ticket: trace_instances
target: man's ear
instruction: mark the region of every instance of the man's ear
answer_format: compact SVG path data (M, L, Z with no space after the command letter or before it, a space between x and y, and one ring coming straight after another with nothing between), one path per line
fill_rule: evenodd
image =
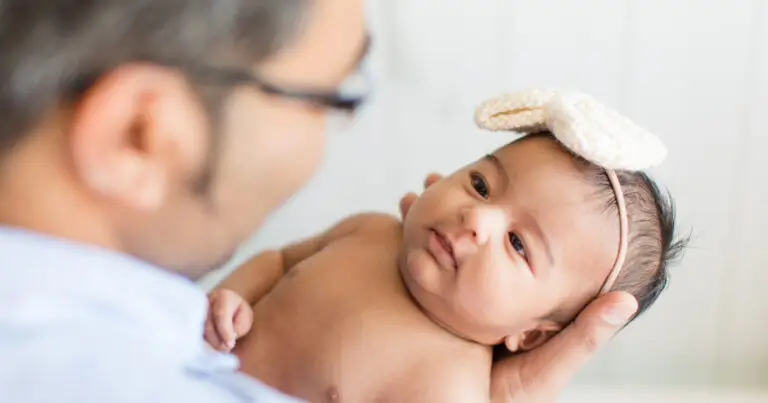
M158 208L167 196L173 180L190 172L203 163L208 145L207 128L204 111L183 76L174 70L161 66L145 64L123 65L100 78L74 106L70 130L66 135L73 166L81 182L96 194L132 209L149 210Z
M529 351L534 349L540 346L550 339L562 330L563 326L548 319L537 324L536 327L529 329L515 335L507 336L504 341L507 348L510 352Z

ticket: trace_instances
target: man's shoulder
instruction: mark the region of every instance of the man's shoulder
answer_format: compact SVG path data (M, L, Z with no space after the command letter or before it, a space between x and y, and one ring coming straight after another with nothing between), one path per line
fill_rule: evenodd
M182 401L187 403L208 402L226 403L233 402L293 402L287 398L252 379L237 373L229 365L218 365L204 359L187 362L176 359L175 354L164 354L156 349L147 347L130 338L96 341L97 337L84 336L80 343L74 344L70 337L60 337L54 342L44 337L25 343L5 356L13 365L0 368L0 401L39 402L47 401L88 403L95 402Z

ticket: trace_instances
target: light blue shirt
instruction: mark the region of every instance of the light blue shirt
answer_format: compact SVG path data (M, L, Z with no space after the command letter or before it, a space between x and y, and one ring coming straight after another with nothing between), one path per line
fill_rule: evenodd
M201 338L207 305L206 296L193 282L127 256L97 248L6 227L0 227L0 403L89 403L138 402L157 403L248 402L296 402L251 378L237 373L238 361L234 356L213 351Z

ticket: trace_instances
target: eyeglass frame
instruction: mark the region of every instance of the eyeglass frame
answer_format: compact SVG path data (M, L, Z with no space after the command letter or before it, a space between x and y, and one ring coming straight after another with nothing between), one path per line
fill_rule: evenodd
M320 107L339 111L346 114L353 115L365 101L370 94L346 95L337 90L335 91L290 87L276 84L250 71L225 67L220 67L197 65L197 67L183 69L189 74L193 74L200 78L207 76L216 77L220 80L228 81L232 83L251 85L263 92L268 94L309 103ZM368 53L371 45L371 35L366 35L365 41L357 61L359 63L364 60ZM365 70L358 65L357 72L361 73L368 84L372 81Z
M290 87L276 84L250 71L224 67L216 67L199 65L193 68L185 68L184 71L197 79L208 77L214 78L218 81L225 81L231 83L250 85L267 94L305 102L325 108L333 109L346 113L355 113L367 98L368 94L353 95L346 95L338 91L321 90ZM366 81L371 81L362 71Z

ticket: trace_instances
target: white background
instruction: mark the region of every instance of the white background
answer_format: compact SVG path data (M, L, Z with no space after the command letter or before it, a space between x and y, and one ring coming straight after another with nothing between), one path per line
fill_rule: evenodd
M581 374L576 383L724 385L768 385L768 250L764 228L768 223L768 161L763 155L768 139L768 52L768 4L761 0L382 0L370 2L372 28L377 46L370 62L377 80L376 95L353 130L330 134L325 164L312 182L270 220L230 266L202 281L207 288L245 257L263 248L281 245L316 232L349 214L365 210L395 211L400 194L417 189L426 173L433 171L448 173L508 140L501 135L479 132L472 127L472 109L478 101L497 93L535 86L567 87L589 92L661 136L671 150L666 165L652 173L676 195L682 230L693 230L693 242L682 264L673 268L670 288L653 309L614 340Z

